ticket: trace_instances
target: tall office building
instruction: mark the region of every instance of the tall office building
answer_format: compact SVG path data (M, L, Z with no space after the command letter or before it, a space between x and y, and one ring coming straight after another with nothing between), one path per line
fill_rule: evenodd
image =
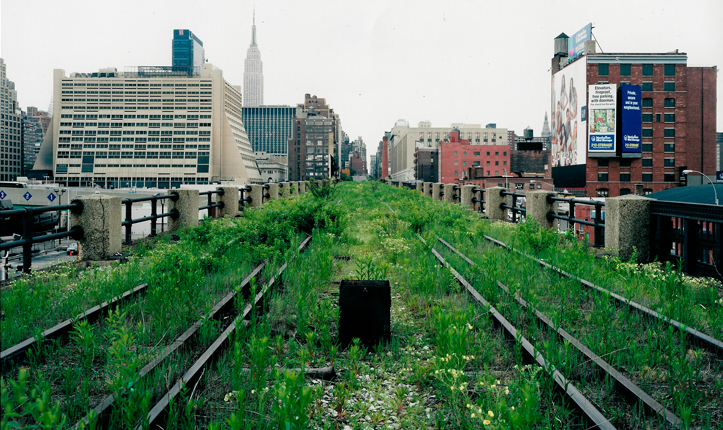
M44 134L48 127L51 119L47 112L41 111L32 106L27 108L27 111L23 113L22 120L23 171L23 176L29 176L29 171L33 168L43 140Z
M294 124L294 118L298 108L289 106L260 106L256 107L242 107L242 113L243 121L251 143L252 147L255 152L264 152L271 155L287 157L288 153L288 141L294 134L293 128Z
M205 61L205 53L202 41L188 29L176 29L173 34L172 49L172 67L173 71L182 72L186 72L188 76L197 75L200 71Z
M212 182L225 182L243 184L262 182L242 119L242 98L239 86L233 86L224 79L223 72L206 62L198 75L189 76L183 71L173 71L171 66L138 67L136 71L118 72L114 69L102 69L96 73L76 73L66 76L63 70L54 70L54 115L35 164L35 170L50 170L57 182L73 186L95 184L107 187L177 187L183 184L208 184Z
M254 13L252 32L252 40L247 52L247 56L245 61L244 82L244 107L254 107L263 105L263 65L260 57L260 53L256 39L255 12Z
M22 116L17 101L17 95L14 82L7 79L6 70L6 66L3 59L0 57L0 118L2 126L2 133L0 136L0 180L16 180L21 175L22 169L22 132L21 124Z

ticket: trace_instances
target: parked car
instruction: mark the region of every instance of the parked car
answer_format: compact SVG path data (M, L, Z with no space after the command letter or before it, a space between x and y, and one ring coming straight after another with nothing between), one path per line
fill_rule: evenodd
M70 244L69 244L66 251L67 255L78 255L78 246L77 242L75 242Z

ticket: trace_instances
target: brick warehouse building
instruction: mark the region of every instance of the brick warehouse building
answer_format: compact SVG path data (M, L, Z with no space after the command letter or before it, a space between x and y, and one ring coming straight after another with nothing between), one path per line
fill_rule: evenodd
M594 41L590 41L579 56L569 59L558 51L553 59L553 119L552 175L557 187L560 176L566 179L582 175L580 183L588 197L602 197L635 194L645 195L687 183L683 170L688 169L701 171L708 175L716 174L715 157L705 156L715 153L716 107L716 67L687 67L687 54L677 52L632 54L614 53L596 54ZM596 84L635 85L641 88L640 110L642 125L640 129L640 148L637 153L623 154L619 145L616 153L598 154L590 152L587 146L590 127L589 108L586 104L588 86ZM563 165L559 154L567 135L568 146L573 139L577 131L577 153L586 155ZM567 117L578 121L580 125L565 121L565 115L555 115L567 101Z
M293 126L295 135L288 140L288 156L289 181L303 181L313 178L317 180L331 177L334 164L335 148L338 148L341 137L339 116L328 106L325 99L306 93L304 104L299 104Z
M470 177L470 170L474 167L484 167L485 176L511 175L510 156L510 146L506 144L496 145L471 145L468 139L460 139L460 132L457 128L450 131L449 138L439 143L439 180L443 183L452 183L458 179Z

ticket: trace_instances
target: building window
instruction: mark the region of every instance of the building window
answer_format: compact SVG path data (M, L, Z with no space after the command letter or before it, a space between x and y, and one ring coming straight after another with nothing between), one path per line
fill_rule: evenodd
M664 182L675 182L675 174L673 173L664 173Z
M668 143L664 143L664 152L675 152L675 144L671 142L666 142Z
M67 173L68 171L68 165L66 164L59 164L57 165L56 166L56 173Z
M675 76L675 64L667 64L665 65L664 66L664 76Z
M642 131L642 137L653 137L653 129L651 128L643 128Z
M649 188L644 188L643 191L643 195L649 195L653 193L653 190Z
M673 98L665 98L664 101L664 107L675 107L675 99Z
M609 74L609 64L598 64L598 75L601 76L608 76Z
M607 158L598 158L598 167L608 167L609 165L609 159Z
M464 151L463 154L464 157L468 156L467 155L467 151Z
M620 195L622 196L631 194L631 190L628 188L623 188L621 189L620 190Z
M626 173L620 173L620 182L630 182L630 173L628 172Z
M457 170L455 170L455 174L454 172L455 176L459 176L457 175L459 174Z
M653 91L653 83L651 82L642 82L642 91Z
M456 166L460 165L459 164L459 161L455 161L454 164Z
M480 166L480 164L481 166L480 161L473 161L473 166Z
M675 122L675 114L665 114L664 117L665 122Z
M652 122L653 118L653 115L650 113L643 113L642 116L642 122Z
M535 189L535 185L534 183L530 183L529 185L529 189Z
M675 82L664 82L664 91L675 91Z
M606 172L598 172L598 182L607 182L608 180L608 173Z
M664 137L675 137L675 129L673 128L668 128L664 129Z
M675 167L675 158L665 158L664 161L664 167Z
M630 76L631 74L631 65L629 64L620 64L620 76Z
M473 156L477 156L477 157L481 155L481 153L479 152L473 152Z
M620 166L623 167L630 167L632 162L632 159L630 158L622 158L620 161Z
M651 144L653 143L642 143L642 151L645 152L652 152L653 145Z
M642 173L642 181L645 182L651 182L653 181L653 177L652 173Z
M642 101L642 107L647 108L645 107L652 108L653 106L653 99L651 98L643 98Z
M653 166L653 162L652 158L643 158L642 161L642 167L651 167Z
M606 188L599 188L601 189L597 189L597 196L600 197L608 197L609 193L609 190Z
M458 155L458 151L455 151L454 154L455 157L459 156Z
M651 64L643 64L642 67L642 76L653 76L653 65Z

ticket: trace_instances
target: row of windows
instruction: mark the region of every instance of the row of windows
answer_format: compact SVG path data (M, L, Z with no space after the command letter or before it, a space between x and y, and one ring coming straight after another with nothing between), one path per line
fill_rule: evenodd
M481 152L479 151L474 151L472 156L481 156ZM468 154L468 152L467 151L463 151L463 155L465 158ZM458 151L454 151L454 156L457 157L459 156ZM486 154L487 156L491 156L491 152L487 150ZM499 151L495 151L495 156L499 156ZM503 156L507 156L507 152L505 151L504 150L503 155Z
M655 122L661 122L661 118L667 123L675 123L675 114L664 114L656 113L655 116ZM653 122L653 113L642 113L642 122L644 123L649 122Z
M653 159L649 157L641 158L642 167L653 167ZM664 167L675 167L675 157L664 158ZM598 167L609 167L609 158L598 158ZM632 159L628 158L624 158L620 160L620 167L630 167Z
M79 87L83 86L90 87L124 87L177 87L212 87L211 83L158 83L145 83L123 82L82 82L62 81L62 87Z
M669 138L674 138L675 136L675 129L673 128L665 128L664 131L664 137ZM649 128L642 128L642 137L653 137L653 128L647 127Z
M676 82L666 81L664 84L663 91L670 92L676 91ZM642 82L641 89L644 92L650 92L654 91L653 86L653 82Z
M663 173L663 182L676 182L675 173ZM642 182L653 182L653 172L644 172L641 176ZM631 180L630 173L621 172L619 182L630 182ZM608 182L608 173L598 173L598 182Z
M603 76L609 76L609 64L602 63L598 65L598 75ZM631 76L631 64L620 64L620 76ZM642 76L653 76L653 64L642 64ZM675 76L675 64L664 64L664 76Z
M80 120L87 119L85 120L108 119L116 120L129 119L143 119L158 120L162 119L166 120L179 119L210 119L212 115L199 115L191 114L187 115L183 114L172 115L172 114L163 115L157 114L158 115L126 114L61 114L61 119L69 119Z
M642 98L642 107L645 108L652 108L653 106L653 99L651 98ZM675 98L665 98L664 101L664 107L675 107Z

